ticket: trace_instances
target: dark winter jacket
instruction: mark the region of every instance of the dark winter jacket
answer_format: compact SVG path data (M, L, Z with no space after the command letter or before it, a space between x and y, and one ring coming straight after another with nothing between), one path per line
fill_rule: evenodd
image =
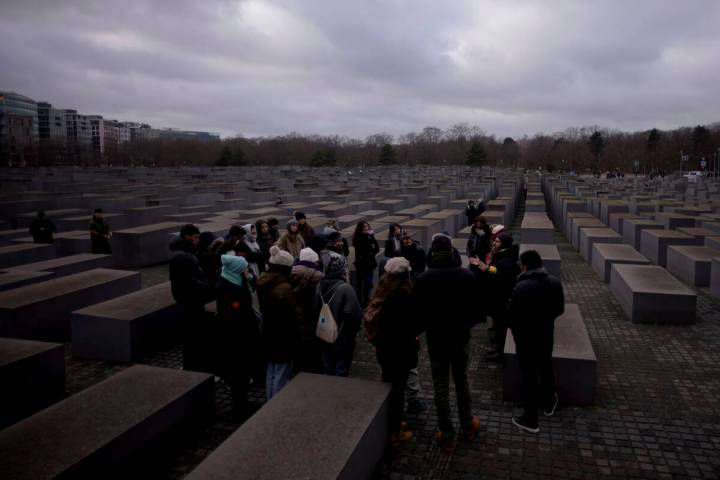
M516 342L533 341L533 339L552 337L555 319L564 313L564 294L562 285L559 279L550 274L543 268L527 271L520 274L514 287L507 307L509 324Z
M466 248L466 253L468 257L476 257L484 261L491 248L490 235L489 235L481 229L476 229L475 233L472 233L468 240Z
M176 302L184 311L204 311L204 305L213 299L214 293L208 284L206 277L195 254L195 246L181 238L177 237L171 241L169 247L171 254L169 265L169 273L172 295Z
M262 332L264 350L269 361L279 363L285 363L293 360L299 341L299 326L297 318L295 295L287 275L276 270L272 265L269 270L263 273L257 281L257 292L263 321Z
M425 252L420 248L416 242L414 242L409 246L401 246L401 255L410 262L413 277L416 277L426 269L426 263Z
M217 320L218 334L216 338L218 342L218 371L223 374L234 369L248 369L257 356L260 337L260 322L252 307L252 300L250 291L245 281L242 286L238 286L221 277L216 287L217 307Z
M407 370L417 366L418 358L418 345L415 338L422 332L422 326L415 315L410 292L398 289L392 292L383 302L377 314L378 330L373 342L377 349L377 358L383 369L396 370Z
M477 278L469 270L463 269L452 253L444 252L434 255L428 269L416 279L413 291L415 313L425 331L430 355L445 355L463 347L470 338L470 329L481 318L468 303L468 299L478 299L479 286Z
M355 249L355 261L354 263L357 271L364 272L368 272L374 270L377 266L376 256L379 251L379 244L373 235L360 234L353 238L353 245Z
M303 225L298 224L298 233L302 236L305 246L310 245L310 240L315 234L314 230L307 222Z
M315 303L317 286L323 278L323 274L313 262L299 262L292 266L290 282L295 293L296 303L296 313L300 329L301 341L308 342L314 341L317 322L317 316L313 316L313 310Z
M496 269L494 273L489 270L482 272L475 271L483 282L483 289L487 296L487 315L498 318L506 314L506 307L516 282L517 277L520 273L520 268L518 264L518 245L515 244L509 248L496 252L493 256L490 265Z
M47 218L37 218L32 221L29 228L29 232L33 237L34 243L45 243L50 244L54 243L53 233L55 233L56 229L54 223Z
M467 219L467 225L471 225L475 222L475 218L476 218L478 214L478 209L474 206L467 206L465 212Z
M398 248L396 248L395 241L396 239L391 237L386 240L384 246L384 256L389 259L395 257L402 256L401 251L402 246L402 242L400 238L397 238L397 244Z
M349 345L353 345L356 335L360 328L362 315L362 308L354 290L349 284L342 280L335 278L323 278L318 287L318 291L329 305L331 311L339 329L339 334L335 345L341 349ZM318 318L322 304L319 294L316 297L313 312L314 318Z

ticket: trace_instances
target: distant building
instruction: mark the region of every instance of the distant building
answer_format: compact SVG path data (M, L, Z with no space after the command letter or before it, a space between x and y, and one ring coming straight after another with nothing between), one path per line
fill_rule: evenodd
M31 98L9 91L0 91L0 161L10 166L23 166L36 158L36 153L39 136L38 111L37 102Z
M104 121L102 115L92 115L87 117L91 131L91 141L92 151L95 158L101 158L105 150Z
M160 137L178 139L195 140L204 143L219 141L221 136L217 133L194 131L187 131L169 128L160 130Z

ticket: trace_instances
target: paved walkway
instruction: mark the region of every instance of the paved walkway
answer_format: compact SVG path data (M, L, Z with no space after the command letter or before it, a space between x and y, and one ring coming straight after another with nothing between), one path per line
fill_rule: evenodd
M607 287L560 233L556 233L556 241L562 257L562 278L568 303L577 303L583 313L598 361L598 392L596 406L582 408L560 408L556 417L549 419L541 416L539 435L521 432L511 424L512 415L520 411L502 400L502 366L484 362L484 352L488 350L486 325L476 326L473 336L470 381L475 413L480 416L483 428L479 436L472 444L460 443L454 454L446 455L435 445L433 436L437 426L432 399L430 368L426 350L421 351L419 371L424 397L430 408L423 413L406 417L416 435L412 443L387 454L376 470L375 478L408 479L482 479L699 478L720 479L720 302L701 289L698 298L698 322L690 326L635 325L629 322ZM160 456L147 474L156 478L181 478L237 428L238 423L231 418L229 391L219 382L216 397L218 414L216 422L204 435L189 442L185 452ZM73 393L87 387L129 365L68 359L68 391ZM351 376L380 380L380 372L371 347L360 334ZM180 347L176 346L147 359L143 363L179 369L181 362ZM251 393L255 404L262 404L264 392L255 388ZM161 269L153 269L146 284L162 279Z

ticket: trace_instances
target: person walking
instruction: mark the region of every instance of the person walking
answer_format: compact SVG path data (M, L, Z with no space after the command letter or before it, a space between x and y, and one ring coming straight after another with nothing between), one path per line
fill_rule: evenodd
M360 328L362 309L354 290L347 282L347 273L348 269L347 260L343 255L330 251L327 255L327 263L325 267L323 278L318 286L313 311L313 318L318 319L323 302L328 304L339 330L336 342L332 344L321 341L321 356L323 365L322 369L324 374L328 375L348 377L353 358L356 339L356 335Z
M91 253L96 254L111 254L112 252L110 241L112 235L110 229L110 227L103 217L103 208L95 208L89 227L91 239Z
M362 306L366 305L373 286L373 280L374 272L378 265L376 260L376 256L380 251L379 245L368 222L364 221L359 221L353 235L352 241L355 252L356 285L358 298Z
M291 219L286 226L287 230L280 238L277 243L277 246L282 250L291 254L294 259L299 257L300 251L306 246L302 236L299 232L299 225L297 220Z
M479 417L472 415L472 402L467 377L467 369L470 352L471 329L479 319L467 309L467 299L472 298L481 303L483 299L479 297L479 284L475 275L463 268L454 255L451 240L445 236L436 236L431 247L433 253L428 270L420 275L415 282L412 295L417 317L425 331L430 359L439 430L436 434L436 440L442 448L448 451L454 450L456 443L455 429L451 418L449 392L450 371L455 385L458 412L464 439L470 442L477 437L480 427Z
M216 369L218 375L224 379L231 390L233 411L239 418L246 418L256 409L247 401L248 388L258 350L260 338L260 320L253 309L251 296L246 275L248 264L245 258L232 255L221 255L222 267L216 289L218 329L216 337L218 344L212 346L219 351Z
M31 223L29 227L29 234L32 235L34 244L35 243L54 244L54 239L53 235L56 231L56 228L53 222L46 217L46 213L42 210L37 212L36 217Z
M372 342L376 349L377 360L382 369L382 380L391 384L389 411L391 442L395 447L412 439L412 432L401 428L405 397L405 392L410 370L417 366L418 358L418 345L417 338L423 328L415 316L412 304L412 286L410 262L402 257L392 257L386 264L385 272L379 281L370 300L369 307L377 310L373 320L377 329Z
M523 384L524 412L522 416L511 421L518 427L532 433L538 433L538 406L543 406L544 416L554 416L558 403L558 397L555 390L552 356L554 341L554 320L564 313L564 291L559 279L547 273L542 263L540 255L535 250L527 250L520 257L522 271L514 288L507 307L509 324L515 341L517 357Z
M263 321L262 330L263 344L267 360L266 395L268 401L275 395L289 382L292 376L292 363L296 353L299 341L299 327L297 318L295 294L289 281L294 260L290 253L282 250L274 245L270 250L269 269L260 276L257 282L257 292Z
M205 309L205 305L214 299L214 291L209 286L205 275L196 256L197 248L200 238L200 231L195 225L187 224L180 229L179 236L173 239L169 246L171 253L169 264L169 273L172 294L183 314L183 369L212 373L214 367L210 352L209 346L212 329L212 317Z

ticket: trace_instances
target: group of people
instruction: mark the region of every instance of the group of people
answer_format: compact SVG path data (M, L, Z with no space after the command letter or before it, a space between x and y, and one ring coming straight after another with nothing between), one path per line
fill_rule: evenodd
M562 284L544 270L539 253L529 250L518 256L518 246L503 225L489 225L483 215L475 215L467 245L468 268L462 267L460 255L447 233L435 234L427 253L396 223L389 228L382 262L376 262L381 248L368 222L358 222L349 244L333 223L315 232L302 212L296 212L281 234L276 219L231 228L227 236L220 238L187 224L171 244L170 276L173 294L184 313L185 337L183 359L185 369L208 371L222 377L231 388L234 406L241 416L253 411L246 398L250 382L264 383L268 400L278 393L299 370L347 377L352 363L357 333L362 328L375 349L383 380L391 384L390 403L391 441L395 446L411 440L412 432L403 420L407 392L417 392L417 367L421 333L426 335L438 422L437 442L448 451L455 447L457 435L451 417L449 392L451 375L455 386L461 436L471 442L480 430L480 419L473 414L467 375L472 327L492 317L495 347L486 359L501 362L507 329L512 329L524 382L525 413L512 421L525 431L538 432L538 406L551 416L557 406L551 362L554 319L564 311ZM337 326L337 338L327 342L318 338L318 323L327 308ZM204 306L215 299L218 311L213 315ZM351 262L354 266L354 283L351 279ZM474 308L467 309L470 297Z
M108 222L103 217L103 208L96 208L90 221L89 226L89 230L91 242L91 253L96 254L112 254L110 240L112 236ZM37 212L36 217L31 223L29 227L29 232L32 237L34 243L54 244L54 235L57 231L55 224L47 216L43 210Z

